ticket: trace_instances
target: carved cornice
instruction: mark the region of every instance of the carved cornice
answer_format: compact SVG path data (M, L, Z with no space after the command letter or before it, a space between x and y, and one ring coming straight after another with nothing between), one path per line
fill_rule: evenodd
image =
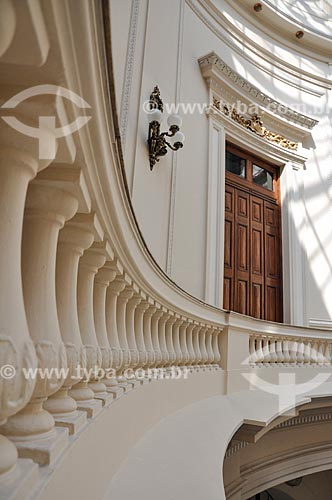
M274 114L295 124L310 130L319 122L284 105L263 92L248 81L231 68L215 53L211 52L198 60L203 77L213 79L218 79L231 86L241 92L242 96L245 95L254 103Z
M228 447L226 452L225 455L225 459L229 458L230 457L241 450L247 447L250 443L246 441L234 441L236 442L231 442L229 447Z
M317 424L327 422L332 422L332 412L313 414L305 415L301 415L290 419L279 424L272 431L288 428L295 426L311 424Z
M298 426L307 425L312 425L317 424L328 423L332 421L332 411L330 410L320 411L314 410L314 412L303 415L301 414L295 417L286 420L271 428L269 432L283 431L283 430ZM225 454L225 460L253 443L246 441L233 439L229 445Z
M229 105L221 102L214 97L213 98L213 106L214 106L225 114L245 128L256 134L261 137L274 143L284 148L288 149L292 151L297 151L298 147L298 143L291 141L280 134L275 133L271 131L264 127L261 117L259 115L253 114L250 118L246 118Z

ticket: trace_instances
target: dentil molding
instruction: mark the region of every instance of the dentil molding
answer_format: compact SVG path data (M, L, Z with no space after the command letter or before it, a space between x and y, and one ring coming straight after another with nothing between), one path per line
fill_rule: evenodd
M209 90L209 99L210 105L206 112L224 126L228 137L240 146L248 148L250 146L256 153L268 159L284 164L288 162L292 162L299 165L303 165L306 159L302 146L302 141L310 136L311 132L317 121L290 108L277 101L261 91L233 70L215 53L212 52L198 59L198 61L202 75L205 80Z
M229 86L233 89L235 87L239 98L249 98L263 109L268 109L276 115L288 120L298 126L310 130L319 122L314 119L289 108L263 92L247 80L241 76L222 60L214 51L198 59L201 71L204 78L210 78L214 81L210 83L217 87L217 79L221 80L225 85Z

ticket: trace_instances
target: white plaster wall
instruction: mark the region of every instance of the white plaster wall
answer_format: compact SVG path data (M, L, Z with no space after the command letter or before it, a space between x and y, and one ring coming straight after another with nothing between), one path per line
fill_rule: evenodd
M204 298L205 288L205 249L207 206L209 128L207 116L198 112L183 115L183 131L186 136L185 148L175 154L169 153L150 174L146 144L148 122L141 105L146 100L155 84L159 85L164 102L205 103L209 96L197 62L198 58L213 50L230 66L251 83L281 102L319 120L310 139L304 144L308 161L303 175L305 208L307 219L299 235L307 256L304 270L307 296L306 322L320 320L320 326L329 326L332 315L332 238L331 180L332 166L329 154L332 136L330 92L317 84L317 78L328 78L331 74L329 65L304 55L300 56L296 51L264 37L258 28L248 26L224 0L213 0L211 5L226 13L227 22L235 25L260 48L287 65L291 64L300 71L298 75L291 74L265 60L254 57L249 47L233 41L218 22L204 13L205 19L192 10L200 4L195 0L173 0L167 3L163 0L138 0L139 10L135 25L128 28L136 0L111 0L113 48L120 47L115 56L115 76L118 107L124 102L124 94L130 95L125 145L125 158L128 180L137 217L145 240L157 262L181 286L197 297ZM130 59L131 75L130 84L126 83L124 58L128 52L128 40L134 43L134 53ZM315 84L306 76L300 77L302 70L314 76ZM167 126L165 117L163 127Z

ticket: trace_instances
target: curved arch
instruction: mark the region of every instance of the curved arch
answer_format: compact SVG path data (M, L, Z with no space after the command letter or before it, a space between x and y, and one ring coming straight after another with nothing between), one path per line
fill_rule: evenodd
M119 500L125 498L130 498L135 494L137 498L154 499L158 490L158 499L163 500L170 498L182 498L218 500L226 498L224 490L224 480L221 472L225 454L229 443L236 432L244 422L263 426L272 422L280 416L277 400L270 395L259 391L252 391L252 393L242 392L227 396L219 396L195 403L164 419L144 436L130 452L127 459L109 485L105 500ZM240 495L244 482L241 478L232 485L231 495L237 500L242 497L233 495ZM262 491L266 485L262 482L257 488L249 491ZM323 395L328 386L321 386L319 393ZM269 485L280 484L279 477L274 483L270 482ZM243 498L247 498L251 495L245 490ZM289 479L295 476L287 476L281 476ZM297 403L303 404L303 400Z

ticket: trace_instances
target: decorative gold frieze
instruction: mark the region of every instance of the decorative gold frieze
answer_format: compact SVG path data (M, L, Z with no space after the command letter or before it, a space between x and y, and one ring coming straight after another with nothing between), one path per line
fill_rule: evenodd
M242 115L237 112L234 108L227 104L223 103L214 96L213 97L213 106L220 111L230 118L238 123L245 128L265 139L278 145L279 146L292 151L297 151L298 147L298 143L292 141L286 138L280 134L273 132L267 129L263 125L261 117L257 114L253 114L250 118L246 118Z

